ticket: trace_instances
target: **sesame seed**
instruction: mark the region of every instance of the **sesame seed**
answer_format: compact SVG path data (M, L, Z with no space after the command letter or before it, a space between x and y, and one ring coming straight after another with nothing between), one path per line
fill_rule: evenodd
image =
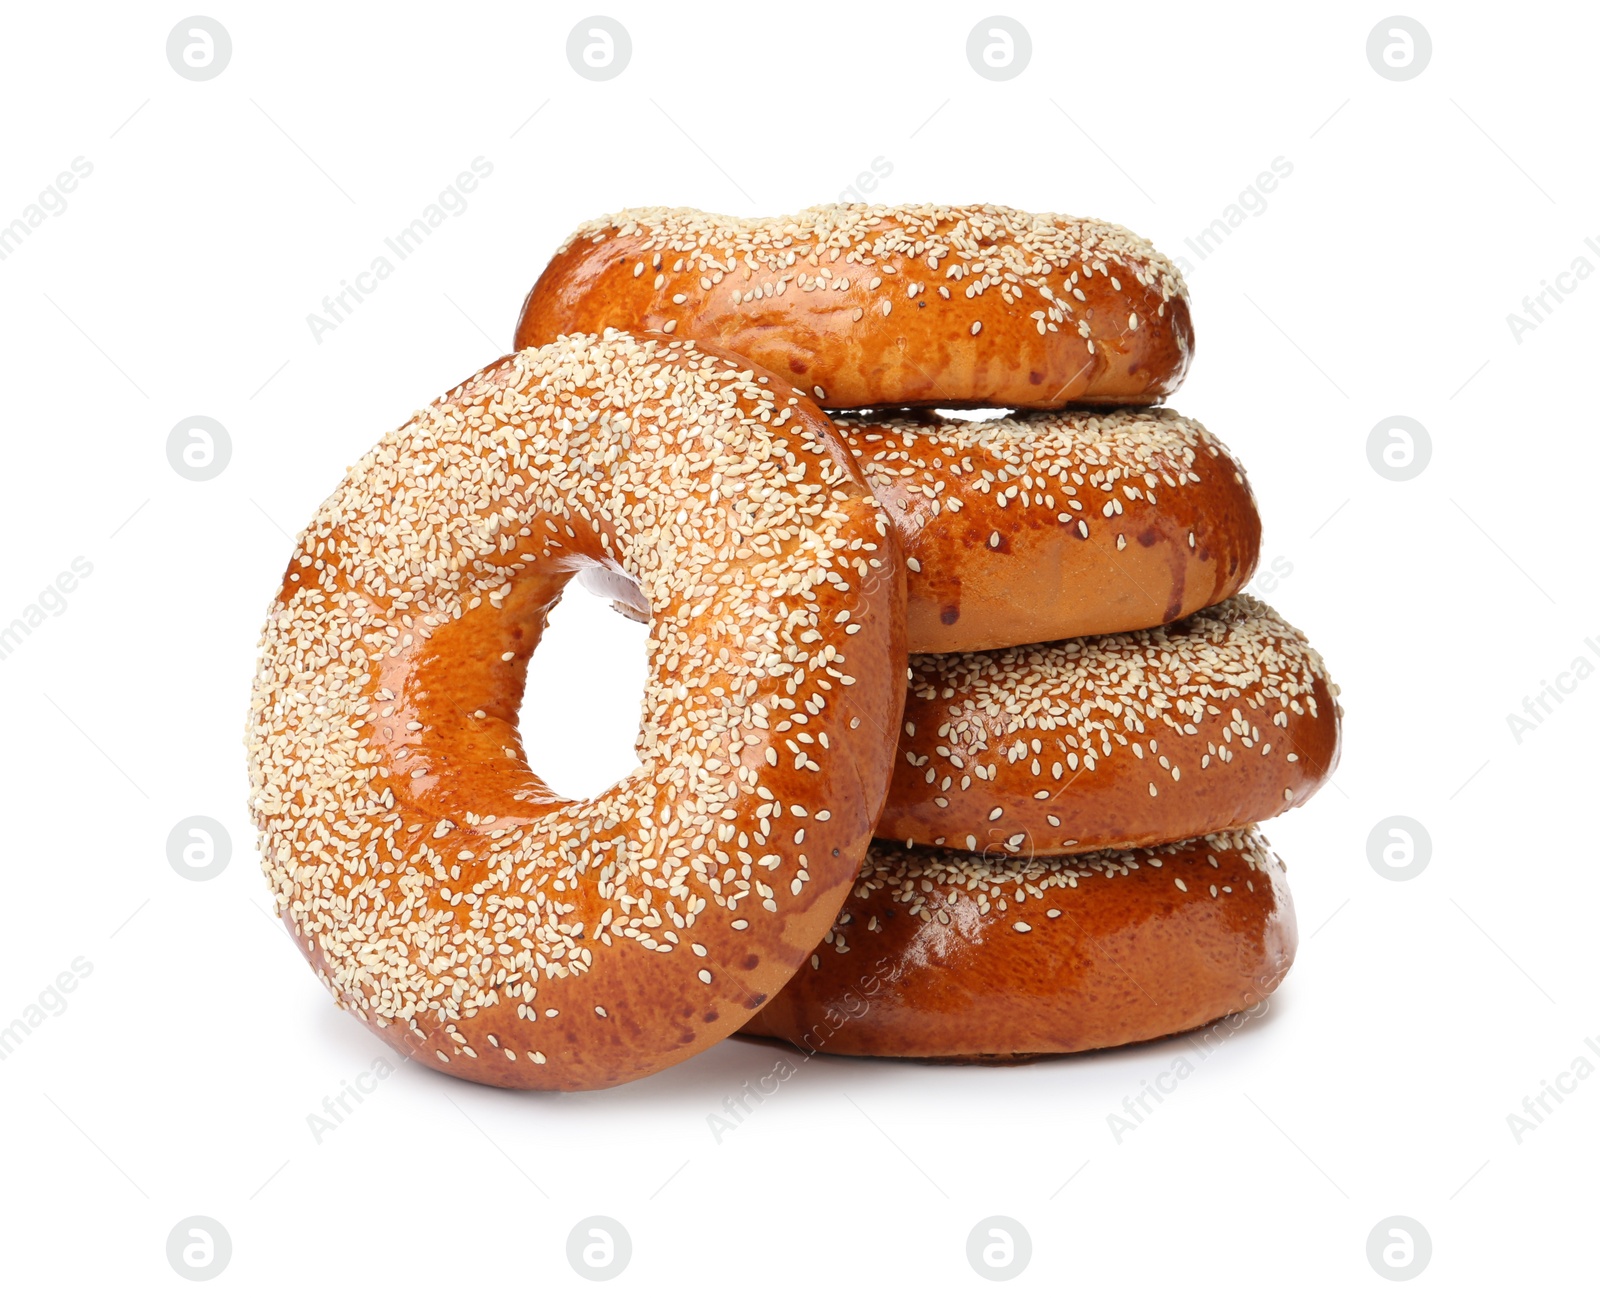
M1323 662L1301 634L1261 601L1241 594L1161 628L976 652L914 655L896 762L898 770L880 825L885 836L926 843L1005 816L1010 833L1029 835L1034 853L1080 851L1113 844L1103 802L1138 790L1171 803L1164 824L1202 829L1219 802L1254 819L1266 818L1308 797L1328 774L1289 757L1307 741L1333 748L1338 716L1324 701L1336 693ZM1169 778L1165 786L1153 778L1157 768ZM1269 795L1272 788L1285 789L1282 802ZM1263 743L1263 731L1286 738Z
M854 932L890 932L903 949L913 949L918 941L916 925L962 923L964 932L981 933L984 916L1020 934L1031 933L1041 917L1052 920L1070 916L1075 922L1063 935L1082 933L1084 925L1076 919L1089 907L1119 904L1116 890L1136 883L1142 870L1171 872L1174 885L1186 894L1190 889L1176 871L1207 866L1219 872L1219 883L1206 885L1209 896L1246 898L1255 891L1253 876L1264 876L1281 888L1284 878L1283 866L1255 825L1193 839L1137 849L1105 850L1055 858L1026 856L995 859L986 854L942 848L906 847L882 841L874 842L829 937L810 958L811 969L820 969L825 959L849 953ZM805 997L803 989L793 984L783 995Z
M746 907L780 912L780 900L814 889L806 851L830 861L829 884L852 864L820 828L794 847L762 830L756 766L732 764L707 735L771 736L774 765L780 713L805 704L804 767L767 776L807 826L827 823L823 794L840 766L854 780L858 754L824 743L879 706L854 696L855 678L840 670L849 640L835 614L863 608L886 525L861 485L840 468L823 420L789 405L751 372L675 339L574 334L501 360L413 417L360 460L301 535L290 566L305 576L274 603L261 642L249 726L250 797L272 896L341 1003L381 1030L421 1039L449 1071L488 1056L503 1071L514 1058L549 1087L595 1084L594 1063L525 1037L566 1010L587 1022L610 1017L583 981L596 966L690 950L693 926L724 914L742 932ZM498 720L487 693L441 720L418 656L448 659L456 627L491 636L509 616L515 586L529 571L570 574L570 557L594 547L649 590L692 592L695 604L654 616L651 638L663 666L647 682L638 771L595 798L551 803L527 794L528 772L514 748L497 744L487 778L462 783L450 746L458 722L481 734ZM711 484L739 480L737 507ZM516 653L498 652L492 666L509 674ZM473 1022L493 1009L493 1042Z

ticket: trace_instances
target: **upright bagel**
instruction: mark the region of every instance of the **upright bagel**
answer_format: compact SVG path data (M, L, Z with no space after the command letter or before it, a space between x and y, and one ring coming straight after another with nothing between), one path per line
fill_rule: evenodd
M897 530L908 570L908 645L913 654L970 651L1150 627L1174 620L1239 592L1253 573L1259 553L1260 521L1242 466L1201 425L1162 408L1107 411L1028 412L993 420L941 420L931 415L835 416L835 426ZM647 618L648 606L635 587L609 570L590 569L583 580L635 618Z
M744 220L685 208L629 209L582 225L556 253L525 301L515 340L519 348L547 342L562 334L613 327L665 331L715 344L802 386L827 409L904 405L1059 408L1069 404L1151 404L1177 389L1194 349L1186 289L1180 272L1149 244L1120 226L1054 214L1035 214L998 206L886 206L843 204L813 207L792 216Z
M830 935L784 989L745 1025L745 1033L787 1040L808 1052L1002 1062L1012 1058L1104 1048L1184 1032L1230 1014L1255 1013L1290 969L1298 932L1282 865L1260 833L1252 828L1133 851L1097 853L1054 860L998 861L966 853L875 845Z
M1337 765L1340 736L1336 693L1322 660L1301 633L1251 596L1238 596L1166 628L971 654L927 655L914 658L895 779L877 833L885 839L1021 855L1050 855L1169 842L1240 827L1275 815L1309 798Z
M850 458L810 399L737 360L679 341L614 334L574 337L497 361L386 437L357 464L301 537L263 634L249 733L252 806L278 911L336 998L395 1047L444 1072L505 1087L572 1090L616 1084L654 1071L722 1039L779 987L827 930L858 867L884 796L904 687L903 596L896 542ZM595 799L565 801L528 769L517 719L528 659L568 578L594 564L619 569L646 591L654 611L636 771Z

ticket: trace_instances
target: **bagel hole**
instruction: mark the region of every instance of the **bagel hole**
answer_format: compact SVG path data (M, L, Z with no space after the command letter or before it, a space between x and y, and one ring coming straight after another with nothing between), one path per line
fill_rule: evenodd
M529 661L518 727L529 766L558 796L581 799L596 797L636 768L639 762L634 749L648 669L649 625L618 614L606 600L575 579L567 584Z

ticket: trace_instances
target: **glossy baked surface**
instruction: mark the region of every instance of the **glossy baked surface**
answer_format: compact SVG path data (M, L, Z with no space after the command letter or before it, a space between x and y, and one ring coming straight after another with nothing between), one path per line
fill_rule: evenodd
M1232 1013L1259 1014L1294 959L1298 931L1282 864L1254 828L1146 849L1026 862L877 843L827 940L777 997L745 1025L745 1033L786 1039L808 1052L993 1061L1114 1046L1184 1032Z
M1203 426L1164 408L1108 411L1036 412L989 420L940 419L930 414L838 415L834 422L898 530L908 566L908 642L914 654L977 650L1161 626L1241 591L1257 565L1261 529L1255 501L1241 466Z
M821 205L790 216L744 220L683 208L631 209L585 224L557 251L524 304L515 339L519 348L606 326L670 331L730 350L803 387L828 409L899 405L1059 408L1071 404L1150 404L1176 390L1191 360L1193 336L1186 290L1178 270L1151 245L1120 226L1056 214L1036 214L998 206L877 206Z
M301 536L264 630L248 735L252 807L278 912L338 1001L401 1051L442 1072L502 1086L569 1090L615 1084L658 1070L723 1038L780 986L827 930L859 866L883 800L904 692L904 592L894 534L816 404L787 385L687 342L614 334L518 353L486 368L387 436L352 469ZM595 799L568 801L527 767L519 734L543 721L519 714L527 663L567 579L596 565L628 574L654 608L636 771Z
M1242 594L1164 628L977 653L915 656L892 790L876 833L886 839L1030 856L1167 842L1256 823L1301 803L1321 786L1338 762L1340 733L1336 692L1320 657L1301 634L1261 601Z

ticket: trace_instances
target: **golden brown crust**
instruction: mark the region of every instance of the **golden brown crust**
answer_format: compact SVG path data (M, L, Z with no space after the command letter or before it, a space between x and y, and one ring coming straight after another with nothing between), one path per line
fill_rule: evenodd
M784 1039L809 1052L1004 1062L1014 1058L1095 1049L1162 1037L1262 1005L1293 962L1298 932L1282 865L1254 827L1177 844L1043 861L1018 861L876 843L829 937L786 987L745 1025L745 1033Z
M1206 429L1168 409L1034 412L987 420L939 419L930 414L835 415L835 426L895 525L908 568L908 644L914 654L971 651L1157 626L1232 596L1248 582L1259 556L1260 521L1244 470ZM605 570L586 572L584 581L630 617L647 618L649 609L638 591Z
M494 1085L551 1090L608 1086L655 1071L722 1039L783 982L826 930L858 866L883 799L904 684L903 591L893 533L822 413L788 384L682 340L611 333L515 354L482 371L386 438L356 466L301 537L263 635L249 737L252 796L266 872L284 920L338 1000L397 1048L436 1069ZM599 564L628 575L655 607L636 771L596 799L562 801L527 768L517 726L526 667L551 608L574 570Z
M1040 412L993 420L939 420L930 416L836 416L836 425L896 527L908 566L908 642L913 653L972 651L1158 626L1234 595L1249 581L1259 555L1260 519L1242 468L1206 429L1168 409Z
M587 223L555 254L525 303L516 336L519 348L606 326L674 331L741 355L808 390L827 409L904 405L1059 408L1069 404L1152 404L1177 389L1190 362L1193 335L1185 286L1177 269L1143 240L1117 225L1053 214L1034 214L997 206L879 206L844 204L814 207L794 215L749 221L680 208L631 209Z
M1238 596L1165 628L982 653L915 656L894 781L877 833L886 839L1030 856L1060 854L1174 841L1266 820L1311 796L1336 766L1340 737L1336 693L1321 659L1298 631L1257 599Z

